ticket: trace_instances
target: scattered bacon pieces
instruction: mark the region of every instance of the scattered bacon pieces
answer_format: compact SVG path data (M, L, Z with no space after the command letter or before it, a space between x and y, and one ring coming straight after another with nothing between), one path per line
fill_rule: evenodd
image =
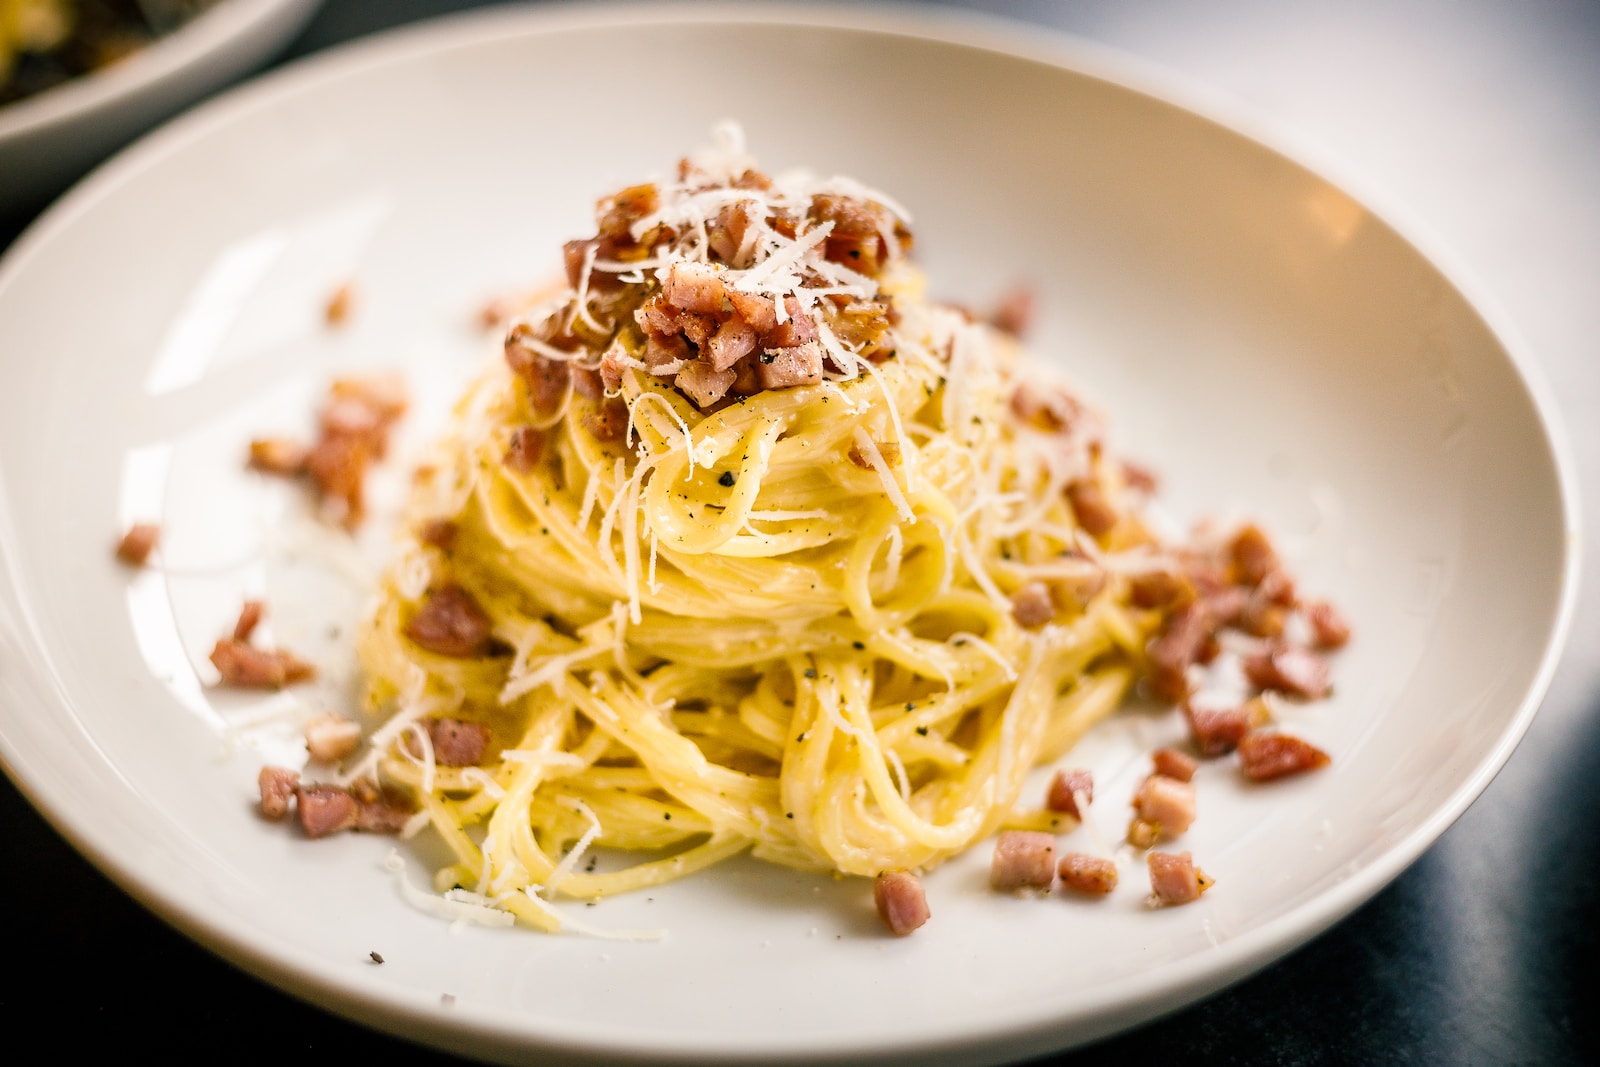
M1180 609L1171 616L1165 627L1150 643L1147 649L1150 667L1149 676L1152 689L1159 698L1175 702L1183 700L1188 694L1187 668L1200 660L1213 633L1213 619L1203 602L1195 602Z
M1059 860L1058 873L1061 884L1066 888L1082 894L1103 896L1111 893L1116 887L1119 877L1117 867L1112 860L1081 853L1067 853Z
M249 463L253 469L284 476L308 476L316 489L322 514L328 520L354 529L364 515L364 477L369 464L386 454L389 430L407 407L404 383L394 374L334 380L320 418L320 438L310 449L284 438L261 438L251 441Z
M209 658L220 674L223 685L241 688L278 689L292 683L307 680L315 676L315 668L292 653L282 649L265 650L231 638L218 639Z
M997 329L1019 339L1025 335L1034 320L1036 299L1034 291L1030 287L1018 286L1004 295L990 316L990 322Z
M275 821L283 819L289 811L290 803L300 783L300 776L297 771L268 765L262 769L257 777L260 794L259 811L264 818Z
M1347 621L1337 608L1327 601L1313 601L1304 605L1304 614L1312 630L1314 647L1323 650L1331 650L1343 647L1351 637L1351 629Z
M1166 906L1181 905L1196 901L1215 881L1194 865L1190 852L1174 854L1152 852L1146 857L1155 903Z
M136 567L144 566L159 540L160 528L157 524L137 523L129 527L117 545L116 556L123 563Z
M349 318L355 299L354 283L346 282L338 287L330 296L324 308L326 322L331 326L340 326Z
M1237 584L1255 587L1269 574L1279 570L1281 565L1278 555L1267 535L1258 526L1247 524L1239 529L1229 543L1227 549L1232 577Z
M355 828L358 832L389 834L400 832L411 819L414 809L402 794L394 790L379 787L369 780L362 778L352 783L348 790L357 803Z
M604 442L621 441L626 434L629 416L626 402L619 397L606 397L599 400L594 408L583 417L582 424L597 440Z
M309 754L315 760L331 763L341 760L355 751L361 742L361 731L358 723L339 715L330 713L318 717L307 724L305 731L305 738Z
M1132 801L1139 821L1155 825L1161 835L1175 835L1183 833L1192 825L1196 815L1196 790L1192 783L1155 773L1146 779Z
M450 718L435 718L426 720L425 724L433 750L435 763L440 766L451 767L475 766L481 762L491 734L489 727L485 724Z
M872 441L886 465L893 467L901 463L902 455L900 443L891 441ZM866 454L857 446L852 446L848 451L847 455L853 465L866 470L874 469Z
M544 431L530 426L525 426L517 429L512 435L505 454L504 461L507 467L520 474L527 474L534 470L540 461L543 452L546 436Z
M1301 698L1314 699L1326 695L1329 687L1329 670L1325 661L1312 650L1280 643L1263 653L1249 657L1243 662L1247 679L1258 688L1277 691Z
M763 387L768 390L815 383L821 380L823 365L823 349L818 341L810 340L794 346L769 348L763 351L755 368Z
M273 437L251 440L248 465L253 469L266 473L284 476L295 476L304 473L309 451L304 445L290 439Z
M1081 820L1084 816L1077 799L1080 793L1086 803L1092 803L1094 792L1094 779L1091 771L1082 769L1057 770L1051 781L1046 798L1046 805L1049 810L1068 814Z
M1004 831L998 837L992 859L989 883L993 889L1001 891L1048 891L1055 877L1055 839L1051 834L1037 831Z
M1247 777L1255 781L1268 781L1317 769L1328 765L1332 759L1327 753L1306 741L1288 734L1253 732L1242 739L1238 746L1240 765Z
M1204 757L1216 757L1232 752L1249 731L1270 721L1272 712L1261 698L1253 698L1240 707L1228 708L1198 707L1186 702L1182 708L1197 746Z
M307 836L314 839L357 828L359 803L347 790L335 786L313 785L299 787L295 790L297 813L300 824Z
M926 923L930 915L924 890L918 878L907 870L880 873L874 881L874 901L880 918L888 929L897 936L908 935Z
M1032 581L1021 587L1011 597L1012 613L1018 624L1030 629L1039 627L1052 620L1056 612L1049 586L1041 581Z
M450 584L430 593L414 616L404 627L404 634L418 646L436 654L456 658L469 658L484 652L490 637L491 622L474 597L458 585Z
M1104 536L1117 525L1118 517L1116 510L1097 483L1089 480L1080 480L1067 485L1065 492L1079 525L1091 536L1097 538Z
M447 552L453 550L460 529L454 521L440 519L434 519L425 523L419 535L421 541Z
M1198 765L1191 756L1174 748L1164 747L1152 752L1152 759L1156 774L1183 782L1191 782Z
M232 634L233 640L237 642L248 642L264 614L264 603L259 600L245 600L242 605L240 614L235 624Z
M1126 839L1129 845L1135 848L1144 849L1150 848L1161 838L1161 825L1148 820L1135 818L1130 823Z

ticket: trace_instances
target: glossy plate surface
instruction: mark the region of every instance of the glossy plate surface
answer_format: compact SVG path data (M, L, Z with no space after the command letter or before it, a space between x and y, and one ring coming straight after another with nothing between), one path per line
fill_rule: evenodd
M495 12L398 33L299 65L199 109L118 158L55 206L0 265L0 754L20 786L81 849L135 895L204 944L288 990L376 1026L488 1059L994 1061L1090 1040L1216 990L1303 942L1371 896L1436 838L1482 790L1527 728L1552 669L1575 591L1575 507L1564 453L1526 364L1436 265L1351 194L1214 117L1223 110L1105 52L984 22L841 9L642 6ZM1194 907L1147 911L1135 861L1109 901L1017 900L988 893L985 847L929 876L934 921L905 941L882 937L863 886L745 862L582 912L598 926L667 929L662 943L620 943L446 925L407 906L383 863L393 842L356 836L311 845L252 814L258 767L298 758L297 716L352 704L348 636L387 540L380 516L354 545L318 529L293 489L247 475L240 460L252 435L309 432L314 403L333 373L402 367L420 398L379 496L392 499L465 378L493 353L475 318L484 299L546 280L563 240L590 232L595 197L674 166L721 118L739 119L764 165L851 173L909 206L934 294L983 308L1016 282L1041 295L1033 343L1108 411L1114 447L1162 471L1164 504L1176 517L1258 518L1277 533L1306 590L1336 598L1355 622L1357 639L1336 661L1336 697L1295 711L1287 725L1334 754L1324 774L1248 789L1225 762L1201 770L1201 820L1182 840L1218 884ZM207 652L250 594L270 601L271 638L315 656L325 672L318 685L267 699L211 690ZM1100 826L1115 838L1151 747L1183 736L1175 715L1133 714L1112 722L1069 759L1097 770ZM111 561L110 544L128 521L163 522L162 569L130 574ZM342 329L323 322L325 299L349 281L356 301ZM618 57L693 55L704 64L618 63Z

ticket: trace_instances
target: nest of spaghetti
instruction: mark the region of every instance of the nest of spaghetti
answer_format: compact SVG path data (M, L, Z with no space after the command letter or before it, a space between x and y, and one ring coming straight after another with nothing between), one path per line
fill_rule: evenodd
M1149 480L1105 453L1099 417L1064 386L1046 381L1004 329L928 299L910 261L910 216L888 197L843 178L761 174L736 145L681 163L675 180L629 188L598 203L598 234L564 247L568 287L510 324L503 359L459 403L452 432L417 485L405 537L359 645L371 706L386 717L356 770L408 795L453 856L435 882L545 930L561 927L552 898L599 898L672 880L742 852L792 867L863 876L929 868L1007 827L1061 827L1065 818L1019 802L1025 777L1119 707L1138 680L1176 700L1217 621L1194 627L1208 567L1231 588L1227 545L1208 555L1164 550L1137 513Z

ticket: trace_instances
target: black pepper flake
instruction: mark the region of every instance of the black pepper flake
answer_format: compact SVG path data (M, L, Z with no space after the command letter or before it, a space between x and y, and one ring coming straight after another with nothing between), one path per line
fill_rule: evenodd
M541 535L547 536L549 535L549 531L547 527L541 527Z
M786 818L793 820L794 816L793 812L786 812Z
M369 952L369 957L373 963L382 965L385 962L383 956L376 951Z
M807 668L803 673L807 679L815 679L817 676L817 671L813 668Z
M671 812L664 812L663 815L664 820L670 821L671 817Z
M905 705L905 710L909 712L914 710L916 706L914 702L907 702Z
M860 651L865 649L865 644L860 641L853 641L852 646L854 649Z
M717 482L724 487L731 487L735 484L737 477L731 470L722 472Z
M927 737L929 732L929 727L925 725L916 728L915 732L920 736Z
M770 364L774 362L775 356L772 352L762 352L759 358L761 363L766 364Z

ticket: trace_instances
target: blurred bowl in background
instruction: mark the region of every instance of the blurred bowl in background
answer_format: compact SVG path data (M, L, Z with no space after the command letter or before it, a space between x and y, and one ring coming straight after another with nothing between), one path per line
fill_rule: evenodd
M185 25L114 64L0 107L0 214L38 206L145 129L263 63L283 47L309 22L321 0L225 0Z

